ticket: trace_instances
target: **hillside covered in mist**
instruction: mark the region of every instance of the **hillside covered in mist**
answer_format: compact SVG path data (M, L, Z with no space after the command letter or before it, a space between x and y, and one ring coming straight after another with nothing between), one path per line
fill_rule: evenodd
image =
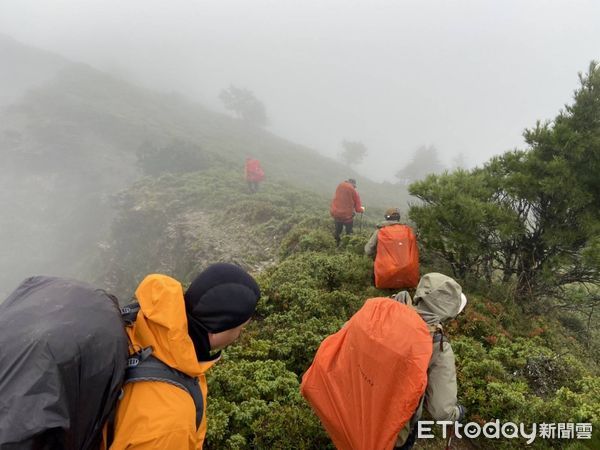
M421 273L440 272L457 278L470 301L464 312L443 327L455 351L459 401L467 410L467 420L481 425L497 420L522 424L585 424L593 429L587 440L561 435L539 437L527 448L580 450L597 449L600 442L600 338L597 313L600 275L598 180L594 175L599 159L600 66L592 62L570 104L552 121L527 130L528 148L494 157L483 168L429 176L409 187L422 202L412 205L409 213L419 234ZM256 274L263 293L256 314L239 341L225 350L222 360L209 372L208 431L205 449L334 449L329 437L299 391L300 381L324 338L340 329L368 298L387 296L394 292L373 287L373 260L364 255L364 246L374 226L371 220L336 247L327 213L328 198L283 182L273 182L254 194L245 193L243 179L217 165L189 173L143 178L121 194L113 226L97 270L98 282L125 298L128 290L149 271L165 272L188 284L199 269L214 261L234 261ZM509 449L525 447L524 439L454 439L453 449ZM442 440L421 440L415 448L434 449L443 447Z
M1 291L7 294L23 277L36 273L48 273L93 279L92 262L104 247L117 202L115 195L141 177L148 175L154 177L170 172L179 173L216 168L242 177L244 159L251 155L260 159L267 175L267 183L280 180L329 198L338 182L351 176L358 180L363 202L369 206L406 205L406 191L402 188L375 183L359 176L345 165L320 155L315 151L289 142L262 129L187 101L182 95L156 93L133 85L84 65L70 62L49 53L21 45L10 39L0 37L0 56L10 63L10 76L3 75L4 102L0 116L0 150L5 168L1 183L0 207L5 211L1 220L1 240L5 256L2 261ZM327 214L327 205L323 203L323 214Z
M0 34L0 59L3 68L0 72L0 107L4 107L18 100L28 89L46 82L55 76L57 72L71 64L69 61L55 54L21 44L8 36Z
M187 285L204 266L217 261L235 262L257 276L263 294L255 316L238 343L228 348L209 376L207 449L333 449L323 427L299 393L299 382L323 339L336 331L371 297L391 295L372 286L373 262L362 250L384 206L406 206L407 193L399 186L375 183L356 175L348 167L242 121L209 110L178 95L148 91L90 68L0 39L0 43L17 67L37 67L38 77L27 79L14 76L9 80L16 92L0 114L0 149L5 171L0 179L1 241L0 291L8 292L24 277L38 273L65 275L87 280L118 295L124 304L147 272L167 273ZM460 403L467 407L468 419L481 424L495 419L528 423L593 423L594 439L578 442L557 438L537 441L531 448L598 449L600 417L600 343L597 314L600 272L598 160L600 69L592 62L570 105L551 122L527 130L528 148L492 158L484 167L430 176L410 186L411 192L421 200L409 210L420 240L421 272L438 271L458 278L470 300L465 312L445 328L456 353ZM350 176L355 176L368 213L354 233L336 246L327 207L336 184ZM248 192L242 174L243 161L249 154L261 160L268 178L255 195ZM459 448L515 448L523 442L479 440L459 443ZM419 443L420 448L439 448L442 443Z
M419 231L421 273L435 271L456 276L470 300L464 313L444 326L456 355L459 402L467 408L468 420L482 425L495 420L525 424L558 423L591 424L594 431L589 440L560 437L539 438L527 448L597 449L600 417L600 341L595 310L598 300L598 234L597 183L591 167L598 163L597 149L600 72L594 63L575 95L575 102L558 115L554 122L528 130L530 149L500 155L480 169L430 176L409 188L424 201L409 211ZM189 173L140 180L120 196L119 209L101 267L106 268L101 284L121 293L155 267L175 276L187 285L198 269L213 261L233 261L251 270L257 277L263 294L254 320L247 327L240 342L225 350L222 361L209 372L208 429L206 449L333 449L331 442L299 391L300 381L324 338L338 330L369 298L388 295L392 292L373 287L373 261L362 251L374 224L370 223L336 247L330 219L323 213L329 199L278 181L254 195L243 193L243 182L235 174L215 168ZM478 440L455 439L454 449L509 449L525 447L523 439ZM422 441L415 448L441 449L442 440ZM531 265L530 251L535 251L536 264Z

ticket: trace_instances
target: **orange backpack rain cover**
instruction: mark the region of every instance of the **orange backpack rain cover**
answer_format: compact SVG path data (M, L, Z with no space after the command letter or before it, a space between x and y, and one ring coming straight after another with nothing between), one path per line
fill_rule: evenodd
M432 338L424 321L412 308L388 298L374 298L366 301L365 305L351 318L341 330L325 339L321 344L311 366L302 378L301 391L320 419L336 447L341 450L388 450L393 448L397 435L415 411L427 385L427 371L432 352Z
M377 252L374 265L375 279L375 287L383 289L388 289L411 288L416 287L419 281L419 255L416 240L414 233L410 227L402 224L382 227L378 232L377 245Z

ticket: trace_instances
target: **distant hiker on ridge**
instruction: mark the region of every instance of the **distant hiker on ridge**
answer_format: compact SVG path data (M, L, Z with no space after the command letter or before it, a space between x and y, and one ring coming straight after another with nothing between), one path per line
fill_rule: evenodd
M334 197L331 203L330 209L330 213L335 222L335 241L339 245L343 228L345 228L347 235L352 234L353 230L353 221L355 213L363 213L366 209L362 206L360 197L356 189L356 181L351 178L337 185Z
M245 166L245 177L248 184L249 192L251 193L255 193L258 191L259 183L263 181L265 176L264 172L261 166L259 161L247 156Z

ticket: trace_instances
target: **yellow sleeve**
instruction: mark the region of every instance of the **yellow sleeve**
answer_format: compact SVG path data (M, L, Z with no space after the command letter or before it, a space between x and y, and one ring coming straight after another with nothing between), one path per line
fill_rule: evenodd
M117 411L115 425L115 438L109 450L200 450L202 445L195 423L196 412L194 404L190 395L182 389L167 383L151 381L147 382L139 382L126 385L124 389L124 396L120 401Z
M195 443L195 436L191 435L185 430L176 430L170 433L157 436L138 436L132 437L126 445L115 441L111 447L111 450L187 450L199 450Z

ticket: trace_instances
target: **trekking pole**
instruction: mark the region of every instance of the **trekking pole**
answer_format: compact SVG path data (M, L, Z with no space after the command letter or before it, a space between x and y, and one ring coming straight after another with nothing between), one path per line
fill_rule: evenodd
M362 226L363 216L363 212L359 213L361 214L359 226L359 233L362 233Z
M451 430L447 439L445 450L451 450L452 447L451 446L454 435L454 430Z

